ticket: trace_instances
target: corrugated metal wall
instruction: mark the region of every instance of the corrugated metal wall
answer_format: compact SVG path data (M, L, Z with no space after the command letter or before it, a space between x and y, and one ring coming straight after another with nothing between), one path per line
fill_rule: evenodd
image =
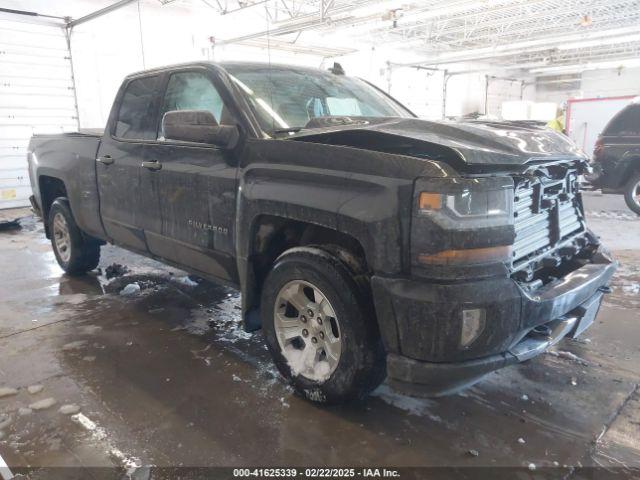
M62 27L29 23L8 17L0 17L0 209L27 205L31 190L27 170L26 151L30 136L35 133L57 133L77 130L77 117L70 60L64 31Z

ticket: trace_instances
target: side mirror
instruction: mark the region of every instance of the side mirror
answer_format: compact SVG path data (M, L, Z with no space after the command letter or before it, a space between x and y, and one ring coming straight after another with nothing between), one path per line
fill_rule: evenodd
M190 142L205 143L219 146L224 148L231 149L236 146L239 138L239 132L237 127L232 125L219 125L211 112L204 110L174 110L165 113L162 120L162 127L165 139L172 140Z

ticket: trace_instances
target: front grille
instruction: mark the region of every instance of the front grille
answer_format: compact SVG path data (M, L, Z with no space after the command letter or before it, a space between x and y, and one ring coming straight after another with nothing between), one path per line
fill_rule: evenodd
M569 164L552 164L538 167L529 174L515 177L514 217L515 237L512 266L514 271L526 269L533 270L539 267L542 258L558 256L558 250L572 243L573 239L586 230L578 193L577 180L578 174L576 168Z

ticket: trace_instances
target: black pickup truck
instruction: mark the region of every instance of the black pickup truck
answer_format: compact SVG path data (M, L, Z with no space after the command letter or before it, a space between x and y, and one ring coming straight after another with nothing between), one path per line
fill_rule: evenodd
M601 189L605 193L612 193L623 194L628 207L640 216L640 96L635 101L624 108L613 117L606 126L596 142L593 154L592 166L594 171L592 175L587 177L594 187Z
M616 264L586 225L577 179L588 167L585 158L568 138L553 132L509 124L474 122L431 122L416 118L407 108L365 81L345 76L339 67L326 71L296 67L245 63L192 63L136 73L127 77L117 95L105 131L34 136L28 149L34 208L41 213L59 263L68 274L81 274L98 266L100 248L106 241L179 267L213 281L229 284L241 290L244 328L249 332L261 328L278 369L301 394L314 401L334 403L364 397L386 377L395 388L414 394L442 395L474 382L488 372L531 358L566 336L577 336L594 320Z

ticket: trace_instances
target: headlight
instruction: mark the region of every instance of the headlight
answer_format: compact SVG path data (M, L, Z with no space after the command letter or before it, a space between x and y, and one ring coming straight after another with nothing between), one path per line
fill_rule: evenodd
M473 178L449 177L450 178L420 179L416 182L416 203L412 240L416 260L422 265L479 265L506 262L510 260L514 233L513 222L514 187L512 177L495 177Z
M458 178L432 179L427 182L428 186L432 186L433 190L420 192L418 199L418 205L419 213L432 216L436 222L448 229L465 229L477 227L486 227L507 225L513 223L513 182L511 178L495 177L474 179Z

